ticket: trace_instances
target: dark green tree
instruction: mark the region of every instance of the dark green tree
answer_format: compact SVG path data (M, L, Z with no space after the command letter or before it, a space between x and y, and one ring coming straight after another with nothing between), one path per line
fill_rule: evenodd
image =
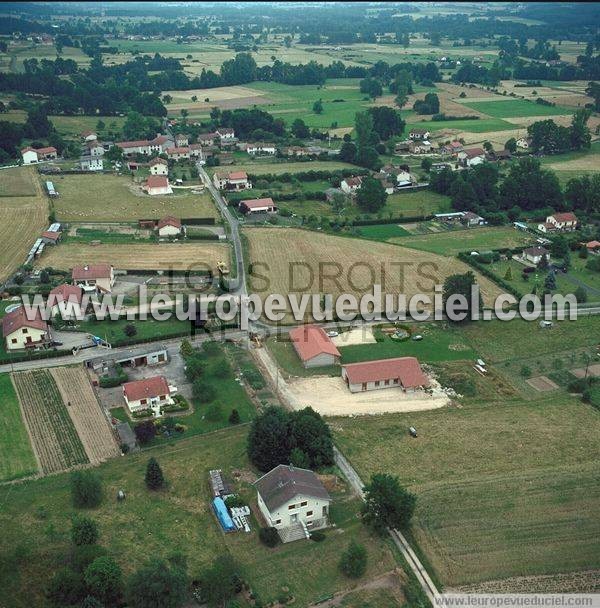
M373 474L369 483L364 487L365 502L362 508L362 517L365 524L382 534L389 528L404 528L408 526L412 517L416 503L416 496L400 485L398 478L387 474Z
M188 587L188 579L186 571L182 568L174 564L169 564L163 560L153 559L134 573L127 582L125 594L128 608L179 608L185 603Z
M232 556L228 554L223 554L215 559L212 565L203 572L201 576L201 587L203 597L210 606L223 606L229 600L241 591L241 580L239 576L239 569Z
M165 484L164 476L161 468L157 460L153 457L149 459L147 464L145 478L145 482L147 487L152 490L157 490L163 488Z
M258 469L267 472L279 464L288 463L291 449L289 422L289 416L282 408L271 406L253 420L248 437L247 451L250 459Z
M241 421L240 415L238 410L236 409L232 409L228 419L230 424L236 425L240 423Z
M380 210L385 204L387 197L385 190L381 182L369 176L363 178L361 186L356 197L357 203L360 209L365 212L374 213Z
M302 119L296 118L292 124L291 130L294 137L301 139L305 139L310 137L310 131Z
M86 594L86 590L83 578L80 573L78 573L69 568L64 567L56 570L47 588L46 594L51 603L58 608L62 608L75 605L82 601Z
M467 271L466 273L449 275L444 281L442 297L445 311L448 302L451 297L455 295L463 295L466 299L466 314L464 321L470 320L472 315L472 288L476 283L475 274L471 271ZM479 304L482 305L481 295L479 295Z

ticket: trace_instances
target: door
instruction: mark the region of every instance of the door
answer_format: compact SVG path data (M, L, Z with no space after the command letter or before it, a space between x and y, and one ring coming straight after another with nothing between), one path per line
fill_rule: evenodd
M293 514L290 516L290 520L292 524L297 523L298 523L298 514Z

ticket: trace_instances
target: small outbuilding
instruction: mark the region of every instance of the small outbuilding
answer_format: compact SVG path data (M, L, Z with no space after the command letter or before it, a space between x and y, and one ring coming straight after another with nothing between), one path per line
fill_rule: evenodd
M322 328L316 325L304 325L290 330L289 335L295 350L301 360L304 367L309 368L339 364L341 355L339 351Z

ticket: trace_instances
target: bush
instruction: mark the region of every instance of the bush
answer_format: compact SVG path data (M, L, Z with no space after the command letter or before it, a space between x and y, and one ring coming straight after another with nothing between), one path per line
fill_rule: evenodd
M261 542L268 547L272 548L278 545L280 540L277 530L273 527L268 527L266 528L261 528L259 531L259 537Z
M532 374L532 372L530 368L527 366L525 365L521 367L520 371L520 375L524 378L530 378Z
M325 533L321 531L315 531L310 534L310 539L316 542L322 542L326 537Z
M146 444L150 442L155 437L156 433L156 428L154 422L150 420L135 425L134 430L137 440L141 445Z
M148 460L145 477L145 481L147 488L153 490L157 490L163 488L165 484L165 480L163 475L162 470L157 460L153 457Z
M97 542L99 535L97 525L92 519L85 517L78 517L73 520L72 527L71 537L73 544L77 546L86 545L92 545Z
M94 544L89 544L87 545L76 546L72 547L70 559L71 565L75 571L83 573L88 566L97 558L106 554L106 549L100 545Z
M137 328L132 323L128 323L130 324L125 325L124 330L125 335L128 337L132 337L136 335L137 333Z
M365 547L352 540L346 551L342 555L339 564L340 570L347 576L351 578L358 578L365 574L367 562L367 553Z
M235 425L239 424L241 421L240 415L237 409L233 409L230 414L228 420L230 424Z
M101 481L99 477L91 471L76 471L71 474L71 493L73 505L78 508L93 508L101 505L103 494Z

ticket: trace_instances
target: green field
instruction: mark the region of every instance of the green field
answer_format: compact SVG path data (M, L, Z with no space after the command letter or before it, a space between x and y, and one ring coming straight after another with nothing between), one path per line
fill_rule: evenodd
M484 251L501 248L512 248L532 243L533 238L528 234L510 227L480 227L469 229L448 231L432 234L413 236L405 236L389 239L393 243L412 248L444 255L455 255L462 251Z
M573 109L560 106L548 106L525 100L508 98L504 100L492 101L477 101L461 100L461 103L477 111L499 119L506 118L537 116L568 115L573 113Z
M387 335L382 334L379 329L375 328L374 333L379 342L367 344L353 345L340 347L340 352L342 356L342 364L381 359L408 356L413 356L426 363L477 358L475 353L459 331L452 328L444 329L434 324L420 324L413 331L423 336L423 340L417 342L410 339L403 341L394 340Z
M362 226L358 228L359 234L362 238L367 238L377 240L386 241L394 237L400 237L410 235L408 231L396 224L380 224L378 225Z
M446 211L450 209L450 197L426 189L411 192L407 191L392 194L387 197L385 205L381 211L382 218L390 214L394 217L403 217L425 216Z
M326 532L326 540L320 543L301 541L269 550L257 540L257 519L251 517L252 534L236 533L224 535L218 526L210 505L209 470L219 467L256 512L255 492L250 484L257 476L248 463L245 450L246 428L240 427L202 437L192 438L170 445L163 445L105 463L96 469L104 482L105 498L102 505L86 514L98 522L101 545L107 547L127 575L151 556L166 558L179 551L186 555L190 576L193 580L216 557L226 552L231 553L240 565L242 575L265 604L275 600L285 586L294 597L296 606L306 607L321 597L347 588L352 585L338 570L339 555L353 537L366 546L369 558L365 579L392 570L396 565L386 544L368 534L356 516L360 503L351 497L342 483L338 485L330 515L338 528ZM18 608L42 604L45 587L57 564L66 562L69 544L71 521L74 512L70 500L69 476L57 475L36 481L0 489L0 520L3 531L0 572L4 584L0 590L0 602ZM151 494L144 486L144 471L149 456L158 458L168 483L168 490ZM126 491L127 500L116 502L115 495L120 487Z
M52 180L59 195L53 202L58 221L84 222L89 221L135 221L139 219L159 218L169 214L177 217L218 218L218 213L208 193L194 194L190 192L161 196L150 196L137 192L131 178L126 176L108 175L74 175L62 176L58 175Z
M10 374L4 372L0 377L0 481L5 481L37 473L38 469L37 462L30 443L29 436L22 417L19 402L11 380Z
M413 524L413 534L441 581L450 586L525 575L549 574L598 568L600 564L600 523L596 515L600 506L600 478L596 464L600 455L597 438L600 428L599 413L571 398L551 399L545 398L532 402L506 401L488 402L441 410L359 419L335 419L335 439L365 480L373 472L385 471L396 475L418 495L417 509ZM418 439L411 438L407 431L409 425L418 429Z
M277 162L270 159L260 160L253 161L248 155L247 160L231 167L218 167L207 169L211 175L217 172L244 171L252 175L294 173L318 171L356 170L356 166L344 162L336 161L317 161L295 162Z

